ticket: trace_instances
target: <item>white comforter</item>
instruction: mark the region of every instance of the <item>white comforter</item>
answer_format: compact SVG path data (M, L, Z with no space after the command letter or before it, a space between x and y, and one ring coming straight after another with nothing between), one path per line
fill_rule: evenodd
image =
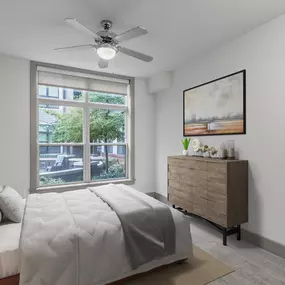
M133 274L146 271L163 264L170 263L188 256L192 251L189 219L177 211L171 208L176 228L176 254L168 257L145 264L132 272L125 249L123 232L119 219L113 210L89 189L61 193L33 194L28 197L20 245L22 259L21 266L20 285L95 285L106 284Z

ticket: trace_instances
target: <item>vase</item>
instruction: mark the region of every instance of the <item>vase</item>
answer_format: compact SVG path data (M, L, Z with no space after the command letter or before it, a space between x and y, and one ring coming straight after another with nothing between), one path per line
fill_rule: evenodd
M188 150L183 150L183 155L186 156L188 155Z
M210 157L210 153L207 151L208 152L204 152L203 157L205 158L209 158Z
M195 156L202 157L203 156L203 152L201 151L197 151L196 153L195 151Z

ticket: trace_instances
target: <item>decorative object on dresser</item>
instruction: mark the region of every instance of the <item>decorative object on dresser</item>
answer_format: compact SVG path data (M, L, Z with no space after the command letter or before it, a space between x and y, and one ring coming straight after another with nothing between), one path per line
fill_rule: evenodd
M215 147L210 147L207 145L202 145L198 139L194 139L192 143L192 148L194 152L194 155L192 156L198 156L207 158L211 157L212 158L217 158L217 152L218 152Z
M218 228L223 234L223 244L226 245L227 241L227 236L237 233L237 239L240 240L240 225L244 223L248 222L248 161L244 160L217 160L217 159L188 156L170 156L168 159L168 201L175 207L182 208L185 212L199 216Z
M182 140L183 148L183 155L188 155L188 150L190 142L191 139L189 138L185 138Z
M200 139L195 139L193 140L192 141L192 147L195 152L198 152L200 149L201 144L199 140Z
M226 151L225 144L223 143L221 143L218 153L217 157L221 159L226 159Z
M183 91L183 132L184 136L224 135L237 134L246 134L246 110L245 106L246 100L245 96L246 92L246 70L237 72L188 89Z
M232 140L231 140L227 142L228 147L227 154L228 159L235 159L235 142Z
M192 140L192 149L194 152L194 154L192 155L197 156L203 156L203 154L201 150L201 144L199 140L199 139L196 138Z

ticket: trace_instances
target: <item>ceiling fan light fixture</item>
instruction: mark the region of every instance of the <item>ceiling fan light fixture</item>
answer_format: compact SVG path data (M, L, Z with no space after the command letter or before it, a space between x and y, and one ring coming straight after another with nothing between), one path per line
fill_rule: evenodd
M97 49L97 53L99 56L101 58L105 60L110 60L116 56L117 51L116 47L113 46L109 44L101 44Z

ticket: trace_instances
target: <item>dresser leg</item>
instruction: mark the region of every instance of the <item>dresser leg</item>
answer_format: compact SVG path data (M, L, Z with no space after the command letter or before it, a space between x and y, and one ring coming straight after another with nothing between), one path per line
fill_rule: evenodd
M173 203L172 207L175 209L175 205Z
M241 227L239 224L237 227L237 240L240 241L241 239Z
M225 227L223 230L223 245L226 246L227 246L227 230Z

